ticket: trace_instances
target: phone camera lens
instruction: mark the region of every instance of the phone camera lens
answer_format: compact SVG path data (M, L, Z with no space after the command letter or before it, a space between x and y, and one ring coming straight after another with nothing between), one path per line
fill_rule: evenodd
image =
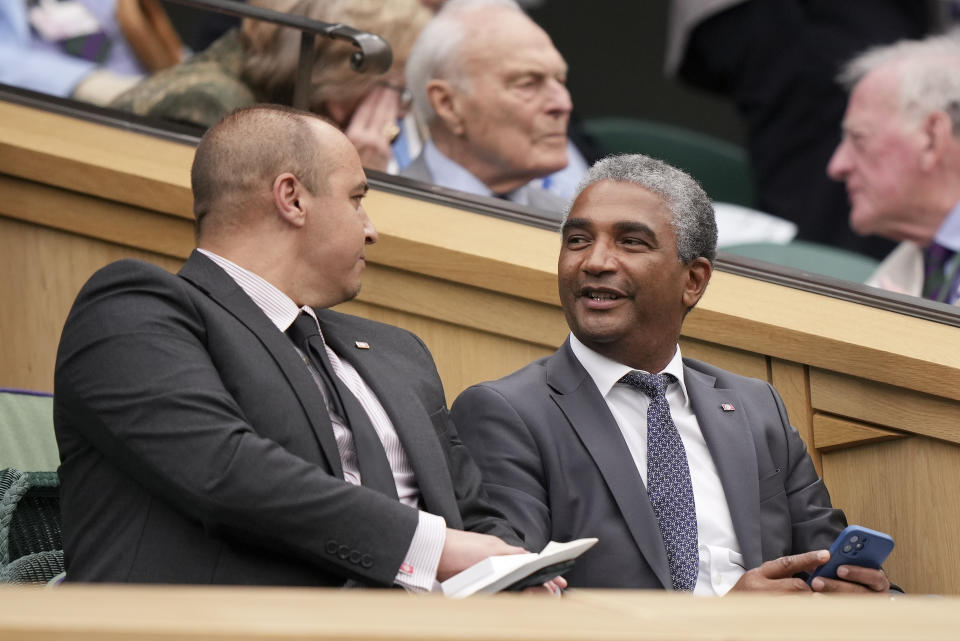
M844 553L848 553L852 551L853 547L853 546L849 544L845 544L842 549Z
M860 539L861 538L857 535L852 535L849 540L850 540L851 543L855 543L859 541Z

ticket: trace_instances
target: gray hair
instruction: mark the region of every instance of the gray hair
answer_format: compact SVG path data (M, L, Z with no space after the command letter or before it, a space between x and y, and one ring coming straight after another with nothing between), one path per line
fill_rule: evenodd
M850 90L868 74L882 67L896 67L899 73L899 99L901 113L919 119L934 111L944 111L950 117L954 135L960 134L960 35L955 31L950 35L931 36L922 40L902 40L892 44L870 48L853 58L844 65L837 77L838 82Z
M675 232L678 258L681 262L688 263L698 257L705 257L712 263L716 257L718 232L712 202L698 182L687 173L660 160L640 154L610 155L594 164L578 185L575 196L564 213L565 223L574 202L590 185L605 180L632 183L656 194L662 198L672 214L671 224Z
M472 15L494 7L523 12L514 0L449 0L423 29L413 46L406 64L406 83L413 99L413 110L418 122L430 123L436 116L427 96L426 87L432 79L443 79L451 81L462 91L469 91L469 81L463 65L462 47L468 40L468 31L472 23Z

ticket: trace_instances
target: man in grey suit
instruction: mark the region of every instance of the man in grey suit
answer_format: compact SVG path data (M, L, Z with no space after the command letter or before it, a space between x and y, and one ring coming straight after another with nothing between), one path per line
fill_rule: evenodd
M678 341L684 316L702 297L712 273L717 233L711 201L691 177L663 162L637 155L609 157L590 169L563 225L558 269L560 298L572 335L557 352L499 380L464 390L451 410L454 421L482 471L488 494L533 549L548 541L597 536L599 541L566 576L572 587L662 588L721 595L730 590L836 591L889 589L883 571L846 566L842 574L848 581L815 579L811 588L794 574L811 571L830 557L826 549L846 524L841 512L831 507L828 495L775 390L765 381L745 378L681 356Z
M444 7L419 35L405 67L417 119L428 126L430 136L419 156L399 175L475 194L500 197L555 214L558 220L565 203L560 197L527 183L562 169L567 166L567 128L572 102L565 86L566 64L546 33L530 19L510 0L454 0Z
M197 150L192 172L198 247L177 275L132 259L115 263L97 272L81 291L63 329L55 375L55 426L61 457L63 532L68 581L173 583L400 586L421 591L492 554L521 553L515 532L486 501L478 472L450 422L439 377L424 343L404 330L325 309L358 295L366 248L378 238L362 204L368 185L355 149L339 131L312 115L269 105L236 111L207 132Z

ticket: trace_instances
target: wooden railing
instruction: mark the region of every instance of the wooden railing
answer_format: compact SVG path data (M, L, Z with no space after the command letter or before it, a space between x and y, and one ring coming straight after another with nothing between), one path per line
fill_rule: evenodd
M23 641L208 641L219 638L234 641L299 640L328 641L532 641L552 638L573 641L653 640L700 641L768 641L800 639L823 641L872 641L883 640L942 641L955 639L960 625L960 599L835 597L824 598L753 596L710 599L677 594L630 591L571 591L562 599L507 594L453 601L439 596L412 596L396 591L182 587L65 586L51 590L0 587L0 640Z

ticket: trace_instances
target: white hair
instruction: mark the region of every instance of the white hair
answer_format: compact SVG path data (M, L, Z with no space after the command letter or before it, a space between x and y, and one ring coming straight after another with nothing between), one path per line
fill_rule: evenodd
M955 31L950 34L933 36L920 40L902 40L889 45L873 47L858 55L845 64L837 78L839 82L850 90L866 76L879 68L896 68L899 76L899 99L901 113L919 120L934 111L944 111L950 117L954 135L960 134L960 32Z
M414 113L419 122L430 123L436 116L427 96L426 87L432 79L447 79L464 91L470 90L462 59L462 46L466 42L472 15L493 7L523 12L515 0L449 0L419 34L406 63L406 85L412 95Z

